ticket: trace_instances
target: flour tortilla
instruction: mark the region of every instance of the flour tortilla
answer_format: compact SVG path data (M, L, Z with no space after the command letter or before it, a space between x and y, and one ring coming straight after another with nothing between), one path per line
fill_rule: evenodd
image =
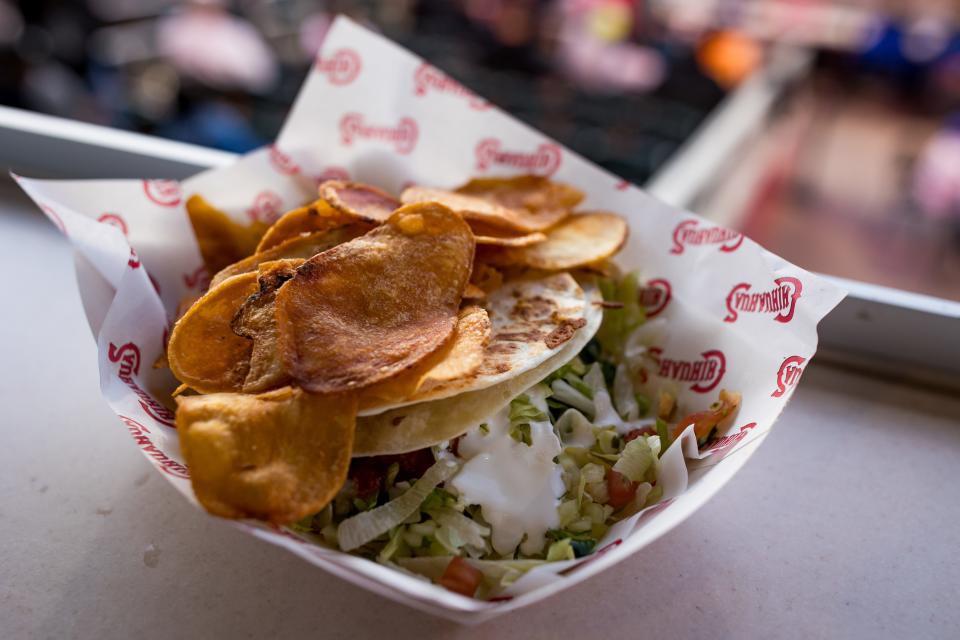
M592 303L600 300L599 293L591 287L584 294L584 325L575 331L570 339L555 349L538 352L535 366L525 368L522 373L512 372L501 377L497 383L444 398L393 409L377 415L358 418L353 451L353 456L368 456L404 453L435 445L457 437L477 426L490 416L503 408L515 397L579 354L599 328L603 315L601 306Z
M358 415L369 416L411 404L440 399L497 385L537 367L553 355L565 340L561 337L559 344L556 339L566 328L569 332L570 323L577 325L594 315L602 317L602 309L592 304L584 290L569 273L557 273L534 278L520 279L504 283L479 304L488 312L491 325L490 337L481 364L467 375L425 386L403 401L395 401L362 408Z

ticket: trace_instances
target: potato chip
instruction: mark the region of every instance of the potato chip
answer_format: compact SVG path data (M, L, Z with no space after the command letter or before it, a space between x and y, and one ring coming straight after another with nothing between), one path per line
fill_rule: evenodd
M295 258L309 258L330 248L353 239L366 233L371 227L363 222L356 222L328 230L311 233L307 235L292 238L263 252L251 255L225 268L216 274L211 280L211 287L232 276L256 270L260 264L280 259Z
M385 397L378 404L362 400L358 415L370 415L400 406L446 397L495 385L537 366L571 338L581 333L588 320L602 316L603 310L591 303L601 299L595 289L584 290L567 272L508 281L481 303L488 315L490 324L489 339L479 366L468 371L465 366L459 376L432 385L422 384L417 392L392 403ZM432 374L425 371L424 380Z
M516 247L528 246L542 242L546 240L546 235L541 232L535 232L527 233L510 231L476 220L467 221L474 233L477 245L486 245Z
M232 277L214 286L189 309L175 324L168 343L167 357L170 368L177 379L202 393L241 390L248 371L252 345L249 339L236 335L231 328L232 319L245 300L258 290L257 274L252 272Z
M316 396L288 387L258 395L220 393L208 395L179 397L176 422L183 453L190 471L192 486L199 501L209 513L228 518L255 518L278 524L288 524L321 510L335 496L346 480L354 437L356 401L351 395Z
M628 228L625 219L612 213L594 212L572 216L547 232L547 240L542 243L522 248L500 247L484 247L482 252L478 252L478 259L502 266L518 265L546 270L568 270L593 264L609 258L618 252L627 238Z
M310 204L290 211L279 218L264 234L256 248L257 254L279 245L291 239L316 232L329 230L355 221L355 217L346 215L332 207L323 200L318 200Z
M320 185L319 190L320 197L335 209L350 216L369 223L384 223L390 216L401 204L396 198L376 187L366 184L336 180L329 180Z
M358 418L353 452L355 456L366 456L396 454L419 450L458 437L507 405L519 394L574 358L597 332L603 313L588 304L589 309L586 326L536 367L508 378L498 384L479 390L469 391L441 399L406 406L375 415Z
M471 306L461 309L451 345L444 358L421 377L417 390L417 395L434 391L446 384L465 378L480 368L491 333L491 324L487 311L480 306Z
M524 208L533 212L547 211L558 209L572 210L583 201L584 195L581 191L564 183L552 181L545 177L527 174L513 177L497 177L475 178L455 190L460 193L483 198L511 208Z
M475 257L470 283L489 294L496 290L502 285L504 280L503 275L500 271L486 263L479 260Z
M455 328L461 298L470 274L474 249L473 233L461 218L442 205L420 204L400 208L384 224L363 236L315 256L299 268L295 277L284 285L277 294L277 316L280 351L286 369L298 384L309 391L322 393L362 389L408 370L444 346Z
M546 230L564 219L583 200L583 194L570 186L552 181L541 176L526 175L509 178L477 178L456 189L456 194L471 199L462 201L473 203L460 209L448 204L469 220L474 219L517 231L529 232ZM486 203L485 207L479 203Z
M463 301L478 301L484 299L487 295L485 291L472 283L468 283L464 291L462 298Z
M485 199L454 192L415 186L407 188L401 195L401 200L406 204L422 202L435 202L448 207L458 213L472 225L481 224L501 230L501 234L528 234L553 225L567 215L566 211L557 210L542 217L533 214L525 209L513 209Z
M261 237L267 229L267 224L256 222L246 226L233 221L228 215L214 207L200 195L193 195L186 201L186 209L197 240L200 252L209 273L215 273L227 266L253 253Z
M470 375L482 365L486 345L490 338L491 324L486 310L479 306L471 305L460 310L453 336L444 347L405 372L364 389L359 395L358 410L369 412L381 407L395 406L417 401L416 397L428 390L432 390L450 381Z
M287 281L293 277L295 269L305 261L301 259L288 259L261 264L258 270L258 282L259 290L244 301L231 322L231 327L237 335L251 339L253 343L248 372L241 390L246 393L257 393L288 384L290 378L283 367L277 348L277 329L275 315L275 301L276 291Z

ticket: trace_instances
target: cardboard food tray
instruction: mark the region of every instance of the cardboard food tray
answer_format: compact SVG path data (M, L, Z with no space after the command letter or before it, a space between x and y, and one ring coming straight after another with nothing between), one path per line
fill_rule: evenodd
M317 182L336 176L369 182L396 193L409 184L451 187L473 176L536 173L570 183L588 194L582 208L612 210L628 218L631 237L616 261L626 269L639 269L656 300L648 309L655 343L651 385L672 388L685 411L705 408L722 388L740 391L744 400L732 429L705 451L699 451L690 429L662 456L664 500L611 530L594 554L579 560L545 565L526 574L493 602L469 599L395 569L311 543L287 531L245 521L235 525L347 580L412 607L463 622L475 622L530 604L592 576L652 542L696 510L746 462L771 428L817 348L817 324L844 296L835 286L775 256L738 233L662 203L505 114L409 52L346 19L338 17L275 145L243 156L233 165L207 171L184 181L154 180L47 181L17 177L21 186L76 247L79 290L98 345L102 393L148 459L191 501L189 473L181 457L171 411L159 399L175 385L168 371L152 368L170 331L170 315L183 295L202 292L208 280L184 207L185 196L198 192L237 220L270 220L314 197Z

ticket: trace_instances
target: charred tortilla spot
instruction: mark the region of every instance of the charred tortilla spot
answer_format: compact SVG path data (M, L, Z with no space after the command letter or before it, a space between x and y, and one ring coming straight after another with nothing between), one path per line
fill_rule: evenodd
M559 326L546 336L544 342L549 349L554 349L571 339L576 331L584 326L587 321L583 318L563 320Z

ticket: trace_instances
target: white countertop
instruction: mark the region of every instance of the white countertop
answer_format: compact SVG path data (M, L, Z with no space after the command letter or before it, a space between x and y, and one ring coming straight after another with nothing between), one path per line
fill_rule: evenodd
M0 191L0 271L4 279L0 321L0 468L0 626L4 638L352 637L699 638L751 637L960 638L960 610L955 603L960 579L960 400L814 365L761 450L710 503L674 531L614 569L547 600L477 627L463 627L427 616L361 590L195 510L146 463L124 428L100 397L95 352L75 288L71 252L52 225L3 185Z

